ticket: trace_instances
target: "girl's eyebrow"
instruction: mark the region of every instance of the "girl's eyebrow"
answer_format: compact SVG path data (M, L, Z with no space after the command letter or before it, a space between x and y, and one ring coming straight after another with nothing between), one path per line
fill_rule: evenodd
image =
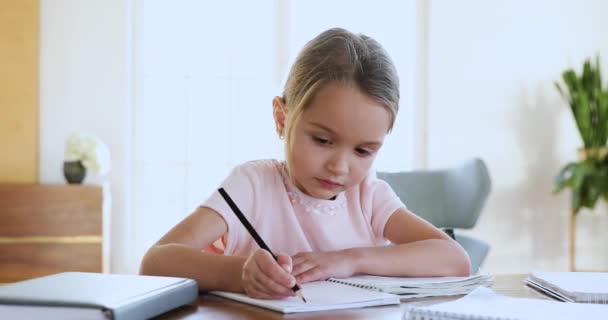
M310 124L319 128L330 133L335 135L336 134L335 131L328 127L322 124L315 122L310 122Z
M323 130L328 132L333 135L336 135L336 132L330 128L322 124L315 122L310 122L310 124ZM382 145L382 142L378 141L367 141L369 142L364 142L359 145L363 145L371 147L378 147Z

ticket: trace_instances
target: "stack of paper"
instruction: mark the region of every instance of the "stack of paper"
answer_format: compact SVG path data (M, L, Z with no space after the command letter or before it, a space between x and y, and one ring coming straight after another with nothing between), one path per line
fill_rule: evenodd
M519 320L535 320L540 319L563 320L579 319L592 320L603 320L608 319L608 306L587 304L565 303L556 301L524 298L516 298L499 295L488 288L477 288L465 297L452 301L429 306L413 307L407 310L402 319L407 320L457 320L461 319L492 320L500 319Z
M608 304L608 273L602 272L554 272L530 271L528 278L524 281L527 285L544 293L558 300L569 302L595 303Z
M489 274L477 274L467 277L386 277L366 275L340 279L334 278L329 279L328 281L345 284L360 288L395 294L399 295L402 300L424 297L459 295L466 294L480 286L492 286L494 278Z

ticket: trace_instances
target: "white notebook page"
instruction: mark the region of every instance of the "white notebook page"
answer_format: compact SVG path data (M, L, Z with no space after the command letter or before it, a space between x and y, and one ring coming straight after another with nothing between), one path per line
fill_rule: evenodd
M307 283L302 285L302 292L308 302L304 303L299 297L291 297L280 300L254 299L243 294L218 291L213 291L210 293L227 298L273 310L285 313L289 313L315 311L340 309L392 304L400 304L399 297L395 295L362 289L346 285L323 281Z

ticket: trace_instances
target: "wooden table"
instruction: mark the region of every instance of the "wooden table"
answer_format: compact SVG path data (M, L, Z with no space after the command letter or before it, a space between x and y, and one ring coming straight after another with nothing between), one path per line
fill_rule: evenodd
M349 309L343 310L327 311L292 314L283 314L276 312L210 295L201 295L196 305L183 307L172 311L160 317L160 319L276 319L376 319L390 319L401 320L405 309L413 305L427 305L452 300L462 296L452 297L444 297L416 299L410 302L403 302L398 305ZM497 293L514 297L522 297L548 299L543 295L527 287L523 284L526 274L510 274L508 275L496 275L493 288Z

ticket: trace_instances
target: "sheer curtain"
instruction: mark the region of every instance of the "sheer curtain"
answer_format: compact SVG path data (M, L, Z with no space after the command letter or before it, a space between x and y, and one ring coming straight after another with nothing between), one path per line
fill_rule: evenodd
M283 157L281 141L275 136L271 110L271 98L281 94L282 86L291 62L305 42L327 28L340 27L370 35L382 43L396 63L401 81L401 106L396 124L376 162L376 168L384 170L402 170L412 168L414 159L414 81L416 18L415 1L320 1L286 1L276 0L238 1L234 0L218 1L183 0L179 1L141 0L135 6L134 60L135 66L134 158L133 163L134 198L130 225L131 267L135 270L147 248L175 224L189 213L211 193L235 165L253 159Z

